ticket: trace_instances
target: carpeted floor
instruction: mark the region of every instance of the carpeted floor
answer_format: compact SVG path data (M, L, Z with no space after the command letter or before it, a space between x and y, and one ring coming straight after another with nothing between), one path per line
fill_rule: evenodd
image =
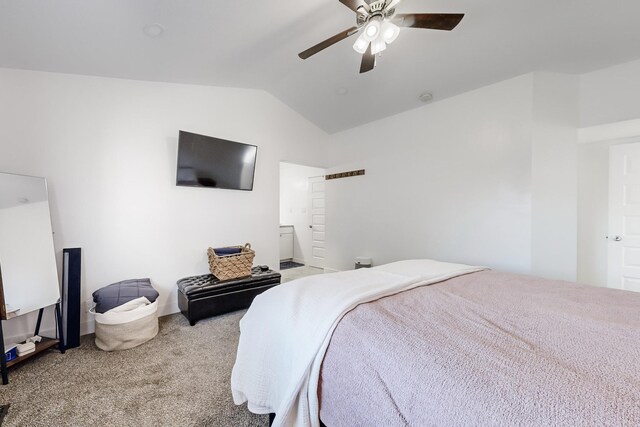
M54 350L11 369L9 386L0 386L0 405L11 404L2 426L78 426L82 425L105 426L268 426L268 417L251 414L245 407L233 405L230 389L230 374L234 362L239 333L238 323L245 311L240 311L198 322L193 328L180 313L160 319L160 331L157 337L143 345L127 351L108 353L101 351L95 346L92 335L83 337L81 347L67 351L64 355Z

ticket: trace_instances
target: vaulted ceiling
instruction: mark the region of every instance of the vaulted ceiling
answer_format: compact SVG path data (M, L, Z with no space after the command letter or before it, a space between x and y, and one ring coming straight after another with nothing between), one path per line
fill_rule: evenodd
M332 133L420 106L419 94L429 91L437 100L531 71L550 71L578 74L640 58L640 1L631 0L403 0L397 8L397 12L461 12L467 14L461 24L452 32L413 29L403 29L399 37L380 57L376 69L366 74L359 74L360 57L352 48L355 37L341 42L305 61L298 58L299 52L355 24L355 14L336 0L209 1L198 0L0 0L0 67L27 69L144 80L264 89L328 132ZM142 28L151 23L161 23L165 33L155 38L146 37Z

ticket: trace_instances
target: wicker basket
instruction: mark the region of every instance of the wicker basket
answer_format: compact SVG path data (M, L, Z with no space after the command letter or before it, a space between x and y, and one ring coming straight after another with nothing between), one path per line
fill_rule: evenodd
M211 273L217 278L222 281L241 278L251 276L251 270L255 253L251 248L251 245L248 243L243 246L230 247L240 249L240 253L227 255L217 255L212 247L208 249L208 259Z

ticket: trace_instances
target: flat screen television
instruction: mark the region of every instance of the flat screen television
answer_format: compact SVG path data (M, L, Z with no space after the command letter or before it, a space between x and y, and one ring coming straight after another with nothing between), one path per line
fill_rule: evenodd
M257 150L257 146L181 131L179 135L178 162L176 182L177 186L203 187L252 191L253 187Z

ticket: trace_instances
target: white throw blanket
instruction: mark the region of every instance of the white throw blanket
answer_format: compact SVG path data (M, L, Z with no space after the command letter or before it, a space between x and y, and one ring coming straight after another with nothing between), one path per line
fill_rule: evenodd
M357 305L421 286L432 284L451 278L485 269L480 267L446 263L430 260L413 260L394 263L372 268L307 277L280 285L258 296L240 323L241 333L236 360L232 373L231 384L234 402L238 405L247 402L250 411L258 414L277 413L273 426L319 426L319 409L317 389L321 364L333 331L342 317Z

